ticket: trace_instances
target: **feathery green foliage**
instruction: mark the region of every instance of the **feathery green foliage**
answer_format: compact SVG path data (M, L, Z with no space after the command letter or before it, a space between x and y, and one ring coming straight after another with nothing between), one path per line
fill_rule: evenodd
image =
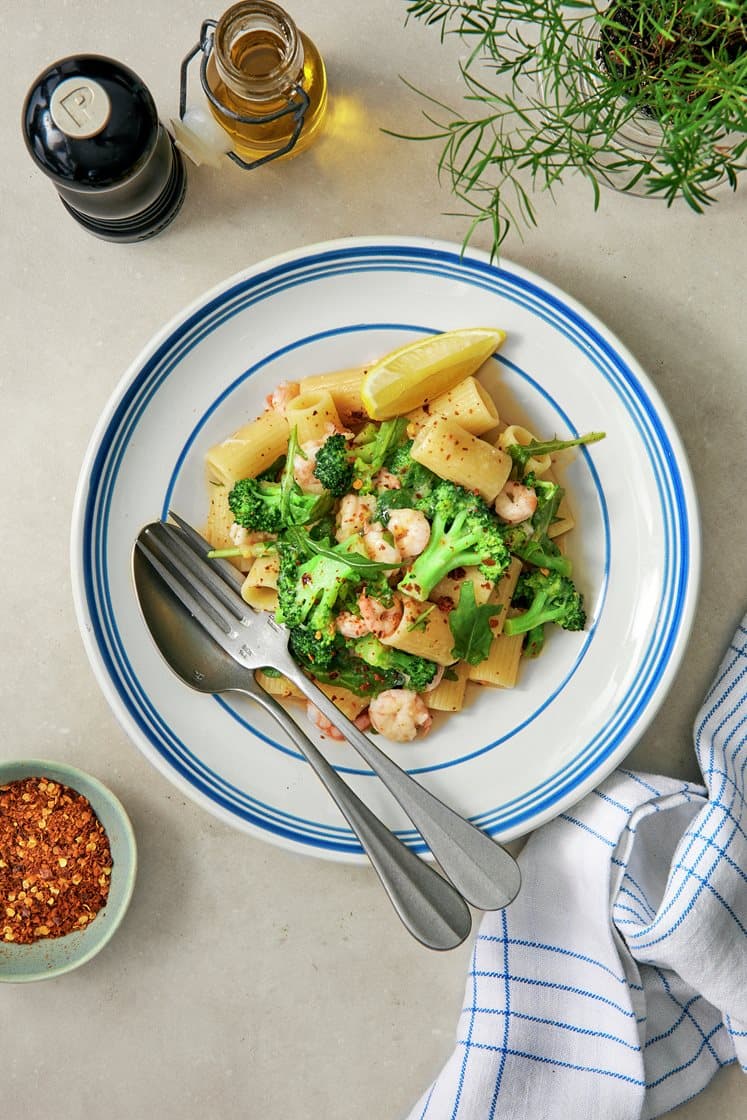
M442 37L457 34L470 49L460 66L466 108L454 109L417 90L430 103L424 114L435 131L405 138L440 141L439 175L448 176L453 194L467 206L466 245L478 227L488 227L495 256L511 228L538 224L531 193L540 189L550 192L573 170L589 180L596 209L603 182L664 199L669 206L680 197L697 213L716 200L712 189L724 179L735 190L747 148L747 15L743 0L614 0L606 6L602 0L504 0L407 0L407 14L437 29ZM620 129L629 132L642 117L660 138L655 147L636 149L620 142Z

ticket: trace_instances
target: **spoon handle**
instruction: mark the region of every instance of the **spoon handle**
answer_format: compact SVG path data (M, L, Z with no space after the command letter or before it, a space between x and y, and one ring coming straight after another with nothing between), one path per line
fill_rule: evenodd
M398 839L372 812L345 783L316 747L277 701L265 692L252 678L252 683L235 690L244 692L264 708L278 723L299 749L322 782L359 840L404 925L416 939L429 948L440 950L452 949L464 941L471 928L471 914L463 899L454 887Z
M484 910L499 909L509 904L519 891L521 880L518 864L509 853L490 837L446 805L418 783L383 752L344 715L304 674L289 655L278 660L276 667L295 684L340 731L381 780L416 827L445 873L463 897L474 906Z

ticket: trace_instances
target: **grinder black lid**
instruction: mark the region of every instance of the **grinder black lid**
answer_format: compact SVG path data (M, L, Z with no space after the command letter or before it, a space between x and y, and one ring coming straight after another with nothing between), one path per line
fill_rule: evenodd
M66 208L81 224L97 235L112 240L139 240L159 232L176 215L184 196L186 179L179 154L159 120L154 100L142 80L124 64L100 55L82 54L58 60L40 74L26 96L22 116L22 127L27 148L37 165L55 185Z

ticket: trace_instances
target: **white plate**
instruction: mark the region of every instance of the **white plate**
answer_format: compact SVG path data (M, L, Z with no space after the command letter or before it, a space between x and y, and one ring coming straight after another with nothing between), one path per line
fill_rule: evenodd
M96 428L81 473L72 528L73 587L79 625L96 676L117 718L138 747L178 788L230 824L284 846L333 859L361 860L357 842L310 769L264 714L242 698L212 698L187 689L164 665L138 612L131 576L132 545L141 526L174 508L198 526L203 523L208 499L203 466L205 450L261 411L266 393L281 380L365 363L424 333L482 324L506 328L508 339L484 376L506 415L524 417L538 433L563 437L601 428L608 438L578 453L564 475L579 523L573 537L574 576L585 595L589 621L584 633L552 631L541 659L523 666L518 688L504 693L486 689L460 714L442 718L423 742L390 745L391 754L432 790L488 831L504 839L523 834L569 807L623 760L657 711L684 651L696 599L699 569L698 519L690 472L674 425L650 381L618 340L577 303L536 276L505 262L496 269L484 255L425 240L360 238L314 246L263 262L208 293L165 327L128 370ZM324 741L323 750L367 802L414 848L423 847L409 823L348 745Z

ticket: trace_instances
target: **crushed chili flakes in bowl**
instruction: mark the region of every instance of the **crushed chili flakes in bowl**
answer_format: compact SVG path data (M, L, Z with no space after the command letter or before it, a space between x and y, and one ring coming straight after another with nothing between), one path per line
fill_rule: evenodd
M6 943L29 944L44 938L57 938L88 925L107 902L112 866L110 845L105 831L86 797L61 783L44 777L29 777L0 785L0 939Z

